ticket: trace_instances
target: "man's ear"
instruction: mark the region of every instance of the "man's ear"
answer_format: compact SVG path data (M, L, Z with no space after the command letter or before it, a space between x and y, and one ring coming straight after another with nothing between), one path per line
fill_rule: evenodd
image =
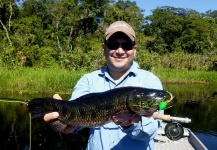
M104 54L105 52L105 50L106 46L103 42L102 46L102 50Z
M137 45L135 45L134 48L135 49L134 54L134 59L136 57L137 49Z

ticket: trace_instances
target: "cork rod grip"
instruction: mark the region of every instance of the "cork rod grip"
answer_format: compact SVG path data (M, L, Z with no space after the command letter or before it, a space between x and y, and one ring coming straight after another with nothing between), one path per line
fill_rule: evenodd
M153 116L152 117L156 119L159 119L165 121L171 121L170 115L158 114L153 114Z

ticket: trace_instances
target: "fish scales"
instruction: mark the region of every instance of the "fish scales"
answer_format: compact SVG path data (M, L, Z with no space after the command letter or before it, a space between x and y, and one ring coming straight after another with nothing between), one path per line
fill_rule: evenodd
M159 109L158 105L162 102L167 104L166 108L170 107L176 103L176 100L173 95L166 91L162 90L149 89L140 87L120 87L122 88L117 88L103 92L99 93L93 93L85 95L79 98L72 101L60 100L54 100L51 98L36 98L31 100L28 104L29 111L31 112L33 118L35 117L42 116L50 112L57 111L59 114L58 121L62 122L63 124L75 126L89 127L93 127L102 125L110 121L111 115L115 114L122 110L129 110L140 115L147 115L155 112Z
M112 114L116 113L124 109L127 109L126 104L126 97L122 96L121 99L118 94L113 94L113 96L108 96L111 94L109 93L105 94L99 94L98 96L91 98L85 100L81 102L79 102L79 106L75 106L75 108L70 108L70 110L74 110L77 109L77 111L73 111L71 117L67 120L70 120L69 124L74 125L81 124L84 126L98 126L104 124L104 123L109 121ZM66 118L60 118L61 121L66 120Z

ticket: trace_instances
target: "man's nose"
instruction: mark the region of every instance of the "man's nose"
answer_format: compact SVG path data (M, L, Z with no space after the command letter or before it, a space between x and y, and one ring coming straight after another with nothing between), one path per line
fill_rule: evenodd
M124 48L123 50L121 43L118 48L116 50L117 53L124 53Z

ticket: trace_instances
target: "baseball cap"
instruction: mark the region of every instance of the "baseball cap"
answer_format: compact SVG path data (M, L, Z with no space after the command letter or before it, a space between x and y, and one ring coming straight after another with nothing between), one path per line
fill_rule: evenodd
M135 32L131 26L127 23L124 21L117 21L113 23L107 28L105 35L105 39L108 40L114 33L118 32L122 32L126 34L132 41L135 41L136 35L135 37Z

